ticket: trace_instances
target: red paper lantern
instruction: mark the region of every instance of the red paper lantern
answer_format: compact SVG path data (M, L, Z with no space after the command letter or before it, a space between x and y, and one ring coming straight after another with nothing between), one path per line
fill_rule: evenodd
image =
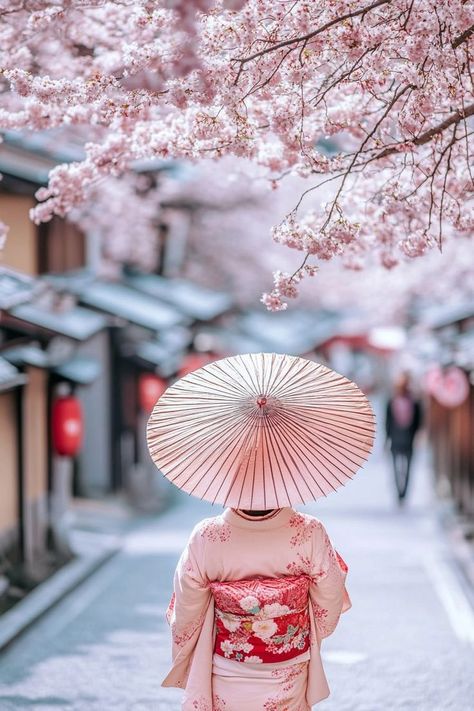
M61 456L74 457L79 453L82 444L83 434L83 422L81 405L78 399L73 396L66 396L55 399L52 405L52 441L53 447L56 453Z
M180 378L214 361L215 357L208 353L189 353L184 359L182 364L178 372L178 377Z
M146 412L151 412L153 409L157 401L167 388L167 381L152 373L141 373L139 377L138 387L139 403L142 410Z

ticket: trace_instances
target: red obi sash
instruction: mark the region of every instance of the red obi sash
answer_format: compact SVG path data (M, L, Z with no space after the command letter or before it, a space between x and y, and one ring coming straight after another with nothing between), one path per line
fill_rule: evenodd
M310 629L308 607L308 599L310 579L307 575L276 578L261 578L224 582L214 582L210 585L215 601L216 634L214 652L229 659L251 663L270 663L286 661L300 655L309 649L309 635Z

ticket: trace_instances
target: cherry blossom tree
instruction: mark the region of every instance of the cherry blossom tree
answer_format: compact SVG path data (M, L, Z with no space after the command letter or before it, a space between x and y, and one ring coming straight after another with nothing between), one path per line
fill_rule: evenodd
M183 275L206 286L224 289L231 292L236 303L243 307L254 307L262 288L262 276L266 271L282 269L290 271L297 267L298 254L268 239L268 235L276 219L290 211L305 187L306 180L298 176L288 176L279 183L278 189L269 190L264 172L247 161L226 155L217 164L209 159L187 169L185 179L171 175L161 181L159 193L163 221L168 222L170 210L187 213L186 246L180 268ZM311 297L312 290L303 288L300 296L305 306ZM322 195L313 193L311 203L316 208L321 205Z
M269 309L286 308L285 298L296 297L302 277L315 274L321 262L339 257L346 268L358 270L377 261L387 269L434 249L442 250L444 241L471 233L474 225L471 153L474 107L473 75L474 4L465 0L186 0L106 2L99 0L12 0L0 2L2 86L0 124L4 129L39 130L62 126L91 126L84 161L55 167L31 217L38 222L63 214L87 200L92 189L107 176L117 177L131 170L134 160L148 158L198 160L232 155L245 158L263 167L272 186L291 173L307 178L307 188L273 231L274 240L300 253L299 266L292 272L276 271L273 289L262 298ZM308 208L309 195L323 186L332 188L326 204ZM329 136L338 151L328 154L324 147Z
M183 271L185 275L206 286L231 290L235 302L244 308L254 308L265 270L282 268L290 272L294 269L298 253L268 241L268 232L276 216L290 210L304 188L305 181L297 176L287 177L278 190L267 192L259 175L252 171L253 181L245 179L251 169L246 163L225 157L217 166L210 161L201 162L185 181L170 178L163 182L158 193L163 206L192 211ZM358 313L366 327L387 324L408 325L413 317L417 306L466 302L474 297L474 282L472 275L473 236L447 240L442 252L436 249L427 251L422 259L405 258L396 268L388 270L375 258L362 269L344 269L345 256L336 256L319 271L317 279L300 284L299 302L301 306L325 310L344 311L349 308ZM310 195L312 209L318 210L327 196L318 192Z
M69 210L68 220L76 224L82 231L96 236L100 250L100 262L96 268L101 274L120 275L122 264L138 266L151 270L159 264L159 246L157 236L158 226L160 219L160 190L149 176L127 173L120 177L108 177L89 189L88 200Z
M474 281L472 277L472 260L473 246L472 239L451 239L446 242L442 253L435 249L427 252L422 259L406 259L394 269L388 271L380 264L374 264L359 271L342 271L340 262L342 258L337 256L320 272L310 291L302 289L301 299L323 308L341 310L349 306L363 315L363 322L367 327L388 324L409 325L414 318L418 318L418 308L424 309L429 307L468 302L474 300Z

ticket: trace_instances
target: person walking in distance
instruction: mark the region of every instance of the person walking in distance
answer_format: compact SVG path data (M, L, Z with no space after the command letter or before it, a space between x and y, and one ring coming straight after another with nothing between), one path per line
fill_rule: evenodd
M413 394L410 387L410 378L408 372L402 372L395 381L394 393L388 400L386 408L386 417L385 421L386 437L390 443L393 465L393 469L399 502L402 503L405 499L408 488L415 435L422 425L422 409L420 401Z

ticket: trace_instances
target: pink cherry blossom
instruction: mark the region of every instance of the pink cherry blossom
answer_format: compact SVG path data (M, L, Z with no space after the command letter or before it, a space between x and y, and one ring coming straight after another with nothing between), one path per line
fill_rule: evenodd
M260 301L266 306L267 310L274 311L278 311L287 310L288 304L282 300L281 295L278 291L273 291L269 293L266 292L262 294Z

